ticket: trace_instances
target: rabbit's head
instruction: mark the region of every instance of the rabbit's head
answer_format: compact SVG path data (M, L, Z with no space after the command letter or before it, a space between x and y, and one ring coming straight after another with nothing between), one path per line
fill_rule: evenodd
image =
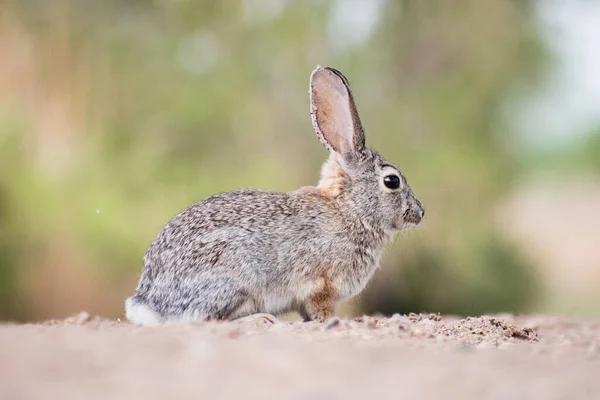
M391 233L418 225L424 215L424 209L398 168L386 161L377 152L365 146L365 134L355 104L348 80L337 70L327 67L317 67L311 75L310 84L311 116L317 136L330 152L330 157L323 167L319 188L326 195L339 200L341 206L346 208L366 225Z

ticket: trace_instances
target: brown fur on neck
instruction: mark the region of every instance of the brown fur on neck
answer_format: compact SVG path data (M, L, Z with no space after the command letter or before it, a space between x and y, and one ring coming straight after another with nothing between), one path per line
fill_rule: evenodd
M335 153L332 153L329 158L324 164L321 170L321 178L317 187L323 195L332 198L336 198L342 194L344 188L349 182L349 177L340 164L338 157Z

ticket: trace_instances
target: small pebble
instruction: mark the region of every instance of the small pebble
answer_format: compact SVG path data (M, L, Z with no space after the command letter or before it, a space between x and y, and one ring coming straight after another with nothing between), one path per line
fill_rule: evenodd
M592 355L593 356L597 356L599 352L599 347L598 343L594 341L595 342L592 342L588 348L588 354Z
M399 330L408 331L410 329L410 325L405 323L400 323L398 326Z
M88 321L89 321L91 317L90 316L87 312L83 311L77 315L75 321L75 323L79 325L83 324Z
M340 325L340 319L337 317L333 317L327 321L325 328L327 329L331 329L339 325Z

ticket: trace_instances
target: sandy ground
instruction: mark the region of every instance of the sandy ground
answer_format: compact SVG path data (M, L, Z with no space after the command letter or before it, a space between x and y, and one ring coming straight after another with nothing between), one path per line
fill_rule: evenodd
M169 397L182 399L235 398L316 399L378 398L415 399L600 399L600 321L576 321L543 316L498 316L462 319L433 315L394 316L390 318L362 317L325 324L293 322L272 323L262 317L240 322L212 322L149 327L138 327L122 322L92 318L83 313L63 321L52 321L42 324L0 326L0 399L165 399Z

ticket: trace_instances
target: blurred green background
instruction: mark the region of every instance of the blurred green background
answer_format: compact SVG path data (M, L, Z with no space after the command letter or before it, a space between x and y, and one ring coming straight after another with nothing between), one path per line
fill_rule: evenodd
M3 0L0 9L0 319L33 320L63 317L83 310L109 317L122 317L124 299L134 291L141 268L143 254L153 238L171 217L197 200L218 192L247 187L286 191L317 182L320 166L328 154L314 135L309 117L308 78L316 64L335 66L350 79L370 144L401 168L428 211L422 227L400 235L387 251L381 268L366 291L340 309L342 314L410 312L437 312L470 315L497 312L546 312L571 315L600 315L600 120L581 116L600 114L591 89L585 99L563 106L577 88L567 79L577 79L586 88L600 86L586 81L592 75L569 67L597 62L600 49L590 45L586 52L577 52L578 27L600 26L600 9L574 0L575 8L556 2L466 0L461 2L369 0L324 1L262 0L144 0Z

